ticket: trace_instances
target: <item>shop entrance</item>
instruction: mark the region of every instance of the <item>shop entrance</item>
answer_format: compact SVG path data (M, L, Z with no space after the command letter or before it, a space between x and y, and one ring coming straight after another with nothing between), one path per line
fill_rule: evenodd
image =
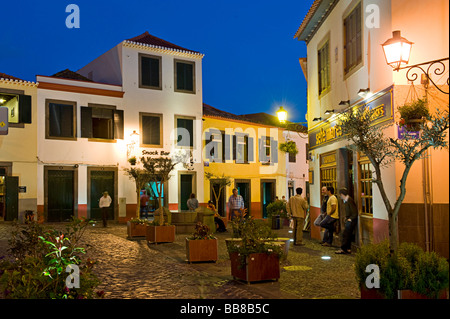
M191 173L183 173L179 174L179 210L184 211L188 210L187 203L188 199L189 199L191 194L194 193L197 198L197 194L195 194L195 172Z

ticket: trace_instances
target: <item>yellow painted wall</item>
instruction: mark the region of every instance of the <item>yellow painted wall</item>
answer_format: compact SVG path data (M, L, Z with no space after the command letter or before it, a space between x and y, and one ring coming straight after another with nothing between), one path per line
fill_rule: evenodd
M233 156L224 163L218 163L210 162L209 166L205 166L205 173L209 172L218 175L224 174L231 177L233 181L232 185L226 189L226 200L231 196L232 190L235 186L234 180L239 179L249 179L251 182L251 197L252 207L251 214L256 218L262 218L262 209L259 203L261 202L261 179L272 179L276 181L276 196L287 196L286 183L286 169L285 154L281 152L277 149L278 155L278 163L272 166L266 165L262 165L259 160L259 147L258 140L263 136L271 136L280 143L284 142L283 130L273 127L265 126L247 122L234 121L225 119L214 118L205 116L203 124L203 139L205 147L205 133L212 129L223 131L227 134L233 135L233 132L239 132L248 133L253 140L254 157L252 162L245 164L239 164L232 160ZM204 185L205 203L210 199L210 182L205 178ZM204 148L203 153L203 160L208 163L209 161Z

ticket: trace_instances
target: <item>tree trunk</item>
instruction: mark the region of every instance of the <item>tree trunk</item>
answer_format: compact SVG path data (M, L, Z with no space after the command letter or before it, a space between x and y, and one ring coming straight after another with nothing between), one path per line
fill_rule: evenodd
M137 202L136 211L136 218L139 218L140 212L140 188L138 187L136 187Z

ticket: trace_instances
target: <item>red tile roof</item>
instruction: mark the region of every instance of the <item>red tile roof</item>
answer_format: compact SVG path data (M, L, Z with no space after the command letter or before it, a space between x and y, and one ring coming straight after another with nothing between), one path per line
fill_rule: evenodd
M294 36L294 38L297 38L304 30L306 26L309 22L316 11L319 5L322 1L323 0L315 0L313 4L311 6L308 12L300 26Z
M144 44L158 46L166 48L180 50L187 51L199 54L199 52L187 49L183 47L174 44L165 40L159 38L152 35L147 31L146 32L140 35L133 38L127 39L127 41L130 41Z
M54 77L68 79L84 81L93 82L93 81L87 78L82 75L68 69L66 69L52 75L52 77Z
M16 80L21 81L25 81L21 79L7 74L3 73L0 72L0 79Z

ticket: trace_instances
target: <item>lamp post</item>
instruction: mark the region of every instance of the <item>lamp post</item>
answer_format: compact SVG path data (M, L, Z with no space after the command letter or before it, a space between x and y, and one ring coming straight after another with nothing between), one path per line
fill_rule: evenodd
M382 44L383 51L386 59L386 63L392 67L394 71L399 71L405 69L407 70L406 76L407 80L412 82L416 80L420 71L426 76L427 82L431 82L439 91L445 94L450 94L438 87L431 77L432 73L437 76L443 75L445 71L445 65L443 62L449 60L449 57L408 66L408 64L413 43L411 42L401 36L401 32L397 30L393 32L393 37L389 39ZM447 78L447 87L449 84L449 78Z

